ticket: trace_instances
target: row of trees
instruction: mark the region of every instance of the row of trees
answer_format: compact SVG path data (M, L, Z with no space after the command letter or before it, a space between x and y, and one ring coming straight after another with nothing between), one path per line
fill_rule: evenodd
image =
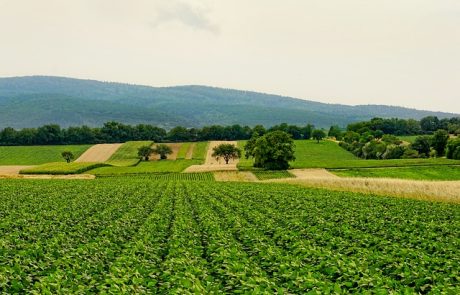
M423 118L419 121L412 119L403 119L393 118L389 119L375 118L369 121L366 121L349 124L347 127L347 131L352 131L361 134L368 132L381 132L382 134L405 135L411 135L432 134L436 131L441 129L451 134L460 134L460 117L446 118L441 120L435 116L430 116Z
M163 142L170 141L174 142L189 141L222 140L243 140L251 138L254 132L261 136L268 132L277 131L282 131L290 134L293 139L311 139L314 130L314 126L310 124L303 127L285 124L276 125L268 129L260 125L253 127L237 125L225 126L215 125L198 128L187 128L182 126L178 126L168 131L160 127L144 124L134 125L134 126L116 122L108 122L99 128L92 128L87 126L62 128L58 125L47 125L36 128L26 128L19 130L8 127L0 131L0 145L29 145L74 144L86 144L103 143L124 142L132 140L152 140L155 142Z
M369 132L360 135L355 132L349 131L343 136L343 140L339 145L357 156L366 159L390 159L413 158L441 157L447 154L447 158L460 159L460 140L456 139L449 142L449 135L446 130L440 129L430 135L423 135L419 136L410 144L405 143L395 136L390 134L386 134L381 136L375 136Z

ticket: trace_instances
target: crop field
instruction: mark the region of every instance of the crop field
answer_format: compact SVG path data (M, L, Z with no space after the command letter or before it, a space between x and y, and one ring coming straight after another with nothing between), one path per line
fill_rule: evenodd
M187 155L187 153L192 146L193 149L192 143L190 142L182 142L177 155L177 159L186 159Z
M143 146L150 146L154 143L151 141L128 141L121 146L110 158L107 163L111 165L118 166L133 166L139 163L140 159L137 153L139 148Z
M343 149L334 142L325 140L318 143L312 140L295 140L296 147L295 152L296 160L289 163L292 168L351 168L374 167L389 167L412 166L451 165L460 164L459 160L451 160L443 158L417 159L403 159L381 160L366 160L356 157L349 152ZM251 169L253 164L253 160L242 157L238 165L239 169ZM246 141L240 141L238 146L243 147Z
M206 158L207 150L209 143L210 142L197 142L194 148L192 156L192 159L201 160L204 162L205 158Z
M424 180L460 180L460 166L422 166L424 167L417 166L413 167L382 168L349 169L345 170L336 170L331 172L339 176L346 177L362 177L395 178L405 179Z
M36 166L31 168L25 169L20 171L21 174L42 174L59 175L74 174L78 174L83 173L92 169L100 167L107 166L106 164L100 163L83 163L73 162L69 163L63 162L54 162L52 163L48 163Z
M129 177L116 179L76 180L71 182L52 180L2 180L0 187L0 213L2 217L0 241L0 289L2 293L158 293L165 294L248 293L308 293L327 294L352 293L399 294L430 293L459 294L460 255L459 251L460 205L430 202L310 189L279 184L154 181Z
M55 145L53 146L0 146L0 165L37 165L52 162L65 161L60 154L64 151L71 151L74 155L76 159L92 145Z
M89 173L96 175L124 175L133 174L156 173L168 173L181 172L188 167L192 165L196 165L201 163L201 160L162 160L160 161L151 161L147 162L143 161L138 164L138 165L130 167L103 167L92 170Z
M215 181L213 174L208 172L204 173L154 173L135 175L126 175L121 177L134 177L137 179L153 180L174 181ZM103 178L113 177L117 177L117 179L122 176L112 175L99 175L99 177L105 177Z
M295 176L287 171L260 171L256 170L252 172L259 180L277 179L284 178L291 178L295 177Z

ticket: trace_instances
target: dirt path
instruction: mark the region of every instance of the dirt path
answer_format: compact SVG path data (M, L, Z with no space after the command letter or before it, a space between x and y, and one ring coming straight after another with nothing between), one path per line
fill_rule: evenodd
M177 158L178 153L182 144L183 143L166 143L167 147L168 145L172 150L172 154L171 154L167 156L167 160L176 160ZM160 155L156 154L153 154L150 156L150 160L154 161L160 159ZM151 148L155 148L157 146L155 145Z
M192 159L193 157L193 152L196 146L196 143L191 143L189 147L186 154L185 159Z
M118 149L122 144L98 144L91 147L80 156L75 162L106 162Z
M225 160L221 159L218 161L212 156L213 148L223 143L237 145L237 141L211 141L208 146L208 148L205 163L202 165L193 165L187 168L184 172L196 172L219 171L238 171L237 166L238 160L230 160L229 164L225 164Z
M35 166L0 166L0 177L3 176L5 176L18 175L21 170L26 169L32 168Z

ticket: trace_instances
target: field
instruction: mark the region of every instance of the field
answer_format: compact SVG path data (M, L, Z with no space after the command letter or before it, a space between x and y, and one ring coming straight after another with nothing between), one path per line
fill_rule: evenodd
M20 171L21 174L42 174L59 175L74 174L78 174L83 173L92 169L104 166L107 164L99 163L83 163L73 162L69 163L63 162L54 162L52 163L48 163L36 166L31 168L25 169Z
M433 166L429 167L409 167L387 168L372 168L358 169L340 170L330 171L339 176L346 177L376 177L408 179L423 180L460 180L460 166Z
M459 294L460 288L458 275L460 270L458 246L460 221L460 205L427 202L302 188L279 184L149 181L147 177L90 180L74 180L70 186L67 181L3 180L0 189L0 214L2 218L0 242L2 254L0 258L0 287L3 293L147 293L177 294L236 293L300 294L309 292L321 294L357 293L398 294L429 293Z
M400 140L411 143L413 143L418 136L419 135L415 135L413 136L397 136Z
M195 159L204 161L206 157L207 150L209 143L210 142L197 142L194 148L192 156L192 159Z
M256 170L252 173L260 180L276 179L285 178L292 178L295 176L293 175L287 171L262 171Z
M147 162L143 161L138 164L138 165L130 167L103 167L99 168L89 171L89 173L99 176L110 175L138 174L149 173L166 173L181 172L188 167L192 165L196 165L201 163L201 160L163 160L159 161L151 161Z
M67 145L63 146L59 145L53 146L0 146L0 165L37 165L52 162L65 161L60 154L64 151L71 151L74 155L76 159L92 145Z
M143 146L150 146L154 143L151 141L130 141L125 143L120 147L118 149L110 158L107 163L114 166L133 166L139 163L140 159L137 153L139 148Z
M292 168L349 168L372 167L389 167L412 166L449 165L460 164L459 160L450 160L442 158L418 159L406 159L384 160L364 160L356 157L352 154L338 146L337 143L330 141L321 141L319 144L312 140L295 140L296 149L295 152L296 160L290 163ZM243 156L238 165L239 169L252 169L253 159L245 159ZM240 141L238 146L243 147L246 142Z

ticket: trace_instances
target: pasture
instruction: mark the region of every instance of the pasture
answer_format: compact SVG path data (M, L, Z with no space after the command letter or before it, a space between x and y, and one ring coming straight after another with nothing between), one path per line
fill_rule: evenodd
M36 165L53 162L65 161L60 154L64 151L71 151L74 155L76 159L88 149L92 146L90 145L51 145L47 146L0 146L0 165Z
M312 293L331 294L336 293L459 294L458 274L460 270L458 246L460 221L460 205L428 202L304 188L282 184L248 183L218 183L210 181L151 181L145 176L112 179L74 180L70 186L67 181L3 180L0 189L0 209L2 224L0 267L2 292L9 293L115 293L178 293L185 294L234 293L301 294Z

